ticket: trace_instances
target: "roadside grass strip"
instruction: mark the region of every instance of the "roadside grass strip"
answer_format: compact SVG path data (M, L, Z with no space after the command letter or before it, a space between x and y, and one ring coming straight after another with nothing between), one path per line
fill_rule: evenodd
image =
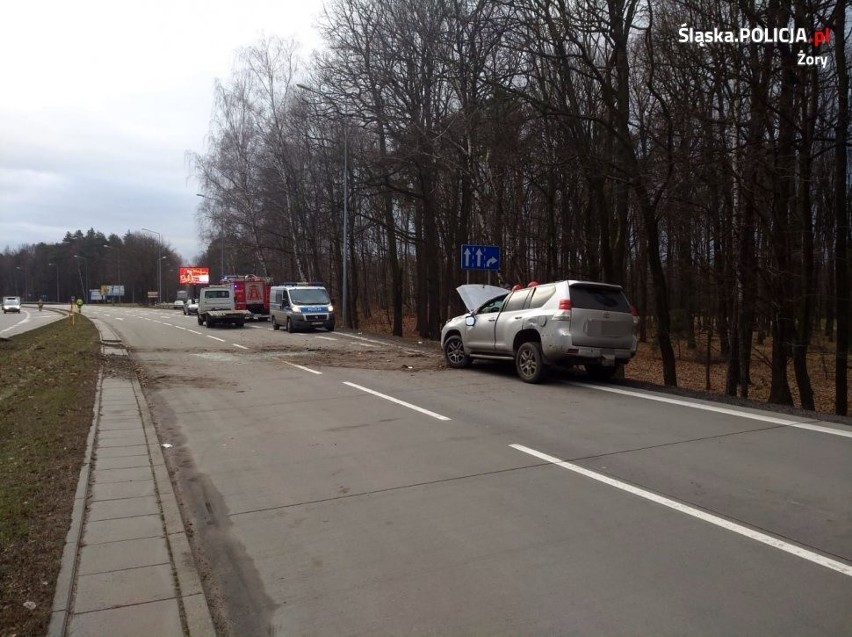
M511 444L510 447L544 461L653 502L764 544L850 577L852 577L852 565L838 561L775 537L675 500L571 463L519 444Z

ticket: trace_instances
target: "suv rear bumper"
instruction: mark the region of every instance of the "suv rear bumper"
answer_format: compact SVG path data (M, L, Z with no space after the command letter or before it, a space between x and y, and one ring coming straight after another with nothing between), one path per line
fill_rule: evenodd
M566 349L562 346L545 349L543 353L548 361L565 365L584 364L600 364L606 366L618 363L625 363L632 359L636 350L615 348L589 347L573 346Z

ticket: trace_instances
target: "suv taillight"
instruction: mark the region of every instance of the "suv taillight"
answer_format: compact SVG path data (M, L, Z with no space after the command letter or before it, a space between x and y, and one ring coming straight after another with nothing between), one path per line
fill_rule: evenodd
M638 311L636 307L632 305L629 306L631 315L635 316L633 317L638 317Z
M562 321L571 321L571 313L572 305L570 299L561 299L558 304L558 311L552 316L553 320Z

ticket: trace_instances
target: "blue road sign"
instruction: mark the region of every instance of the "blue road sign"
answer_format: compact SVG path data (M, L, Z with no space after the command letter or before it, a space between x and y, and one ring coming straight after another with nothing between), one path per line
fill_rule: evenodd
M461 266L462 270L477 270L496 271L500 269L500 246L491 245L462 244L461 249Z

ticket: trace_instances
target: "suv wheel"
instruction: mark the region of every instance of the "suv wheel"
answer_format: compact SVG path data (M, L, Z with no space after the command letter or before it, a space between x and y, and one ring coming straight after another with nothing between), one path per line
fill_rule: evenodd
M204 323L204 316L200 314L198 314L197 317L198 325L203 325Z
M272 316L271 321L272 326L273 330L279 330L280 326L277 322L274 316Z
M546 373L546 368L543 357L540 343L533 341L529 341L521 344L516 353L515 358L516 371L521 380L528 383L538 383L544 380Z
M295 332L295 328L294 330L293 324L289 317L286 320L286 331L291 334Z
M449 367L456 369L467 368L471 363L471 358L466 355L461 337L457 335L452 335L445 341L443 349L446 362Z

